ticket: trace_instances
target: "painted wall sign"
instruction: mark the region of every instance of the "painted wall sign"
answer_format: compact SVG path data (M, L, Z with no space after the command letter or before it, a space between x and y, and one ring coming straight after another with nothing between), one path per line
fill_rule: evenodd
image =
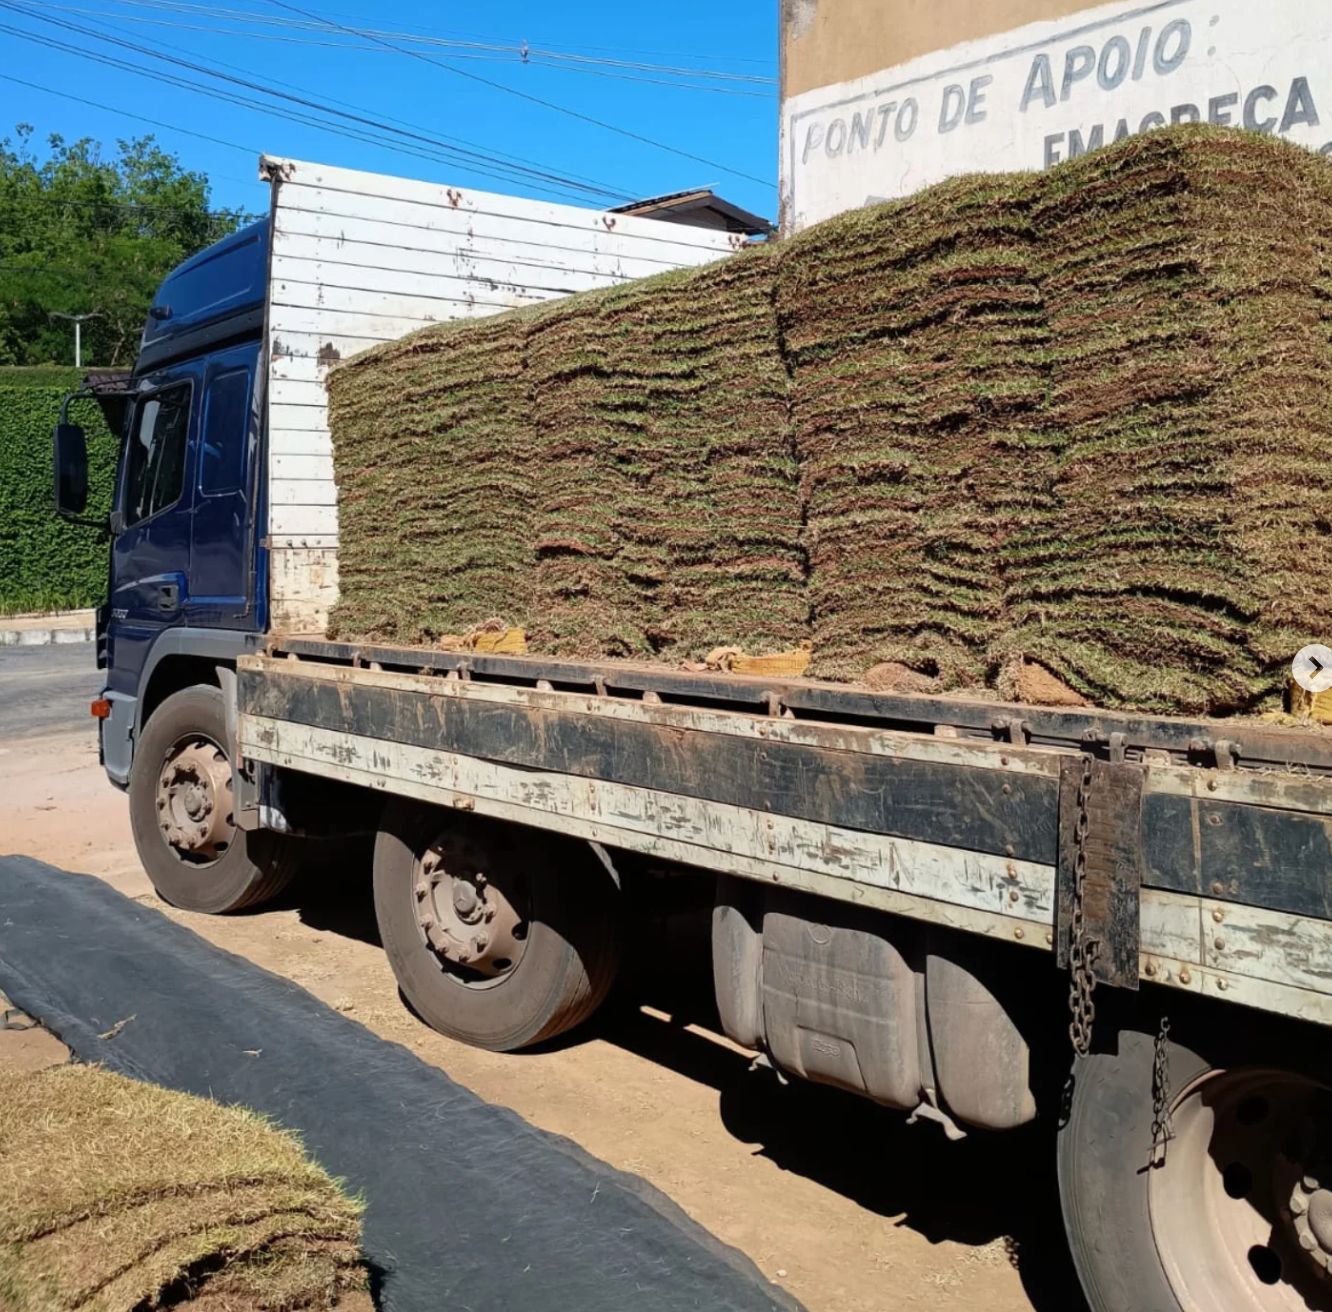
M1165 0L1144 4L1118 2L1055 21L1038 23L931 54L866 78L808 91L784 102L782 121L782 185L784 225L788 231L877 200L901 197L950 176L968 172L1044 168L1128 136L1172 123L1209 122L1281 135L1332 157L1332 2L1320 0Z

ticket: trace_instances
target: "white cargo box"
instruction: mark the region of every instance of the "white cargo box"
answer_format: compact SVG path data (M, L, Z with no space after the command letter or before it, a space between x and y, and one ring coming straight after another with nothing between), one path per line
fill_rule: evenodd
M744 243L734 234L587 208L544 202L267 156L260 169L272 185L272 236L266 312L269 592L271 628L288 633L321 633L337 593L337 502L324 382L331 364L434 323L478 316L714 260Z

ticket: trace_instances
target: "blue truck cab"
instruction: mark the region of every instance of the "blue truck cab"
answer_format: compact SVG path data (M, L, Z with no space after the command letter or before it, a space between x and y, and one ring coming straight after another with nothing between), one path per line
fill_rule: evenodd
M108 775L119 787L128 787L137 740L148 717L166 696L200 682L225 682L237 654L255 646L267 623L262 460L263 371L261 365L269 243L267 220L241 229L180 265L163 281L149 312L136 365L122 387L123 431L109 527L112 539L106 604L98 610L98 664L106 670L104 698L111 710L101 722L101 757Z
M97 613L98 665L106 671L103 695L95 703L102 764L113 783L126 791L137 850L154 885L170 903L208 912L232 911L268 899L292 877L300 858L300 842L260 824L258 773L236 770L236 657L261 647L268 627L263 357L271 233L266 219L243 228L181 264L162 283L151 306L134 370L111 385L91 380L87 391L119 418L120 444L113 504L105 527L111 539L107 600ZM86 507L87 461L85 434L67 421L68 397L54 434L56 512L76 519Z

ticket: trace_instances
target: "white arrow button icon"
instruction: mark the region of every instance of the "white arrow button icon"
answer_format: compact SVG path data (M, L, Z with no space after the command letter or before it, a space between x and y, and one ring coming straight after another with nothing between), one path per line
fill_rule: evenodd
M1299 650L1292 663L1292 674L1297 684L1305 691L1316 694L1332 689L1332 648L1323 644L1310 644Z

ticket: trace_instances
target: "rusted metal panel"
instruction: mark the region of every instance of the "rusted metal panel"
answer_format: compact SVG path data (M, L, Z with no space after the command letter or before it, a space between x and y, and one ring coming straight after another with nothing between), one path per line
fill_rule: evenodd
M1053 865L1056 845L1056 786L1052 777L915 759L901 755L874 755L766 738L740 736L542 706L476 702L431 691L428 680L412 691L378 685L372 678L334 683L270 665L260 677L242 673L241 708L247 714L535 769L698 798L844 828L928 841L986 854Z
M534 686L528 687L382 670L247 656L244 669L327 683L352 683L489 704L494 703L583 714L743 738L752 741L790 743L835 750L1058 778L1060 759L1056 753L952 736L941 736L855 724L795 719L775 712L771 704L738 709L664 701L661 697L626 697Z
M1234 802L1150 795L1144 801L1143 825L1147 840L1145 881L1153 886L1324 919L1332 916L1332 821L1325 815Z
M848 829L706 799L492 761L364 735L242 713L238 736L246 759L531 825L654 856L856 903L1033 946L1049 946L1054 894L1054 867L931 843Z
M374 664L388 670L456 672L465 678L534 684L541 679L561 687L595 689L617 695L640 695L648 690L695 704L766 707L775 696L777 711L929 733L941 725L990 742L1089 750L1108 756L1114 743L1132 760L1149 751L1161 753L1188 769L1153 768L1149 788L1181 795L1208 795L1316 810L1321 803L1332 815L1332 735L1253 721L1212 721L1088 709L1060 709L962 698L877 693L834 683L725 674L683 672L665 667L608 661L590 662L531 656L494 656L311 638L283 639L274 644L275 652L352 665ZM1231 770L1199 769L1215 765L1220 753Z
M1075 901L1080 895L1087 943L1097 945L1091 955L1091 968L1099 981L1113 986L1137 989L1140 944L1141 832L1143 768L1129 763L1092 762L1085 804L1085 838L1079 832L1080 811L1079 798L1084 762L1071 757L1063 763L1059 792L1058 912L1056 935L1059 965L1069 965Z

